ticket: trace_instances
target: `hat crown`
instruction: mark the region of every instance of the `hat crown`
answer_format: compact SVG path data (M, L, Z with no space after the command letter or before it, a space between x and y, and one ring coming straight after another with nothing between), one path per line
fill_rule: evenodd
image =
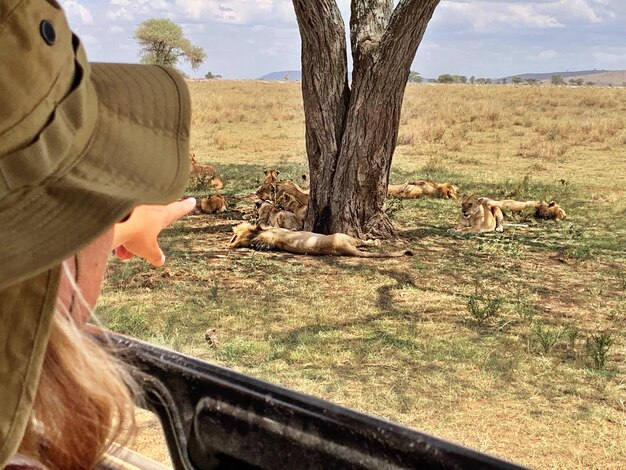
M36 139L40 131L47 123L59 103L71 88L75 72L74 59L75 52L72 46L72 35L62 10L47 1L37 0L2 0L0 10L0 91L0 159L6 154L27 145ZM51 28L55 35L55 43L50 45L42 33L42 21L48 27L43 30L49 33Z

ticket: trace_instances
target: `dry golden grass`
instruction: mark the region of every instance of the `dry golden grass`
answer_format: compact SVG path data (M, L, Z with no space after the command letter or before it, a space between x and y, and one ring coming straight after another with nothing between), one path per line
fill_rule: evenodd
M457 202L442 199L391 201L400 244L417 253L412 259L374 260L302 257L285 254L227 250L226 246L234 220L204 215L190 216L162 235L162 243L169 258L165 268L154 270L137 261L112 263L99 312L111 327L286 386L380 416L471 447L538 468L624 468L626 464L626 249L626 89L492 86L410 85L407 90L391 181L425 178L451 181L467 193L524 199L556 199L569 215L561 224L514 217L527 227L507 227L502 235L463 236L447 231L458 222ZM230 208L250 209L252 193L267 167L279 168L283 176L296 178L305 169L304 124L299 83L210 81L190 83L194 106L192 148L201 162L214 164L224 178ZM596 369L586 346L604 332L613 337L603 370ZM483 321L472 315L470 306L491 301L498 305L493 316ZM215 327L220 346L213 347L204 342L204 330ZM209 191L195 187L189 192L199 196Z

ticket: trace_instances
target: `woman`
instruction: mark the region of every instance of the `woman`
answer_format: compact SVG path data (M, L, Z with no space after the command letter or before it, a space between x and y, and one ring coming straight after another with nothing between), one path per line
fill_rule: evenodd
M99 293L108 255L113 248L117 256L126 259L136 255L159 267L166 261L156 239L160 230L195 207L194 199L174 202L182 193L188 178L190 104L185 82L171 69L149 65L89 64L78 38L71 33L61 9L54 0L5 0L0 7L0 218L0 468L30 468L63 469L92 468L101 458L113 440L121 438L124 430L132 429L133 406L126 372L81 329L93 309Z

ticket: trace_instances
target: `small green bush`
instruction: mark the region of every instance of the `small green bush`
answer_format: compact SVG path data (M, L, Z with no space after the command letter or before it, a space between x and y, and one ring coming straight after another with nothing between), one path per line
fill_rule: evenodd
M599 370L604 369L606 362L607 355L614 341L613 337L610 333L602 332L604 333L594 334L587 338L586 347L587 354L590 356L594 363L595 369Z
M501 297L495 296L482 295L477 292L468 299L467 306L468 312L470 313L472 320L481 325L488 319L496 316L503 302Z

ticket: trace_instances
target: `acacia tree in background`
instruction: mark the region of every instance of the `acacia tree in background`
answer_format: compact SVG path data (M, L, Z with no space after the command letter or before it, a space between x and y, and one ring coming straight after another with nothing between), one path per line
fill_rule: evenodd
M184 35L181 27L168 19L153 18L146 20L139 25L135 31L134 37L139 43L141 47L141 62L151 64L166 65L175 67L180 59L186 60L195 71L206 58L206 53L201 47L193 45Z
M421 83L423 82L423 78L419 72L411 71L409 72L408 81L410 83Z
M385 238L394 235L393 227L383 208L387 191L390 166L397 139L402 101L410 67L429 20L440 0L400 0L394 10L393 0L351 0L350 34L353 61L352 84L348 82L345 26L335 0L293 0L302 42L302 84L306 130L306 144L310 174L309 206L305 223L306 228L321 233L341 232L364 238L370 237Z

